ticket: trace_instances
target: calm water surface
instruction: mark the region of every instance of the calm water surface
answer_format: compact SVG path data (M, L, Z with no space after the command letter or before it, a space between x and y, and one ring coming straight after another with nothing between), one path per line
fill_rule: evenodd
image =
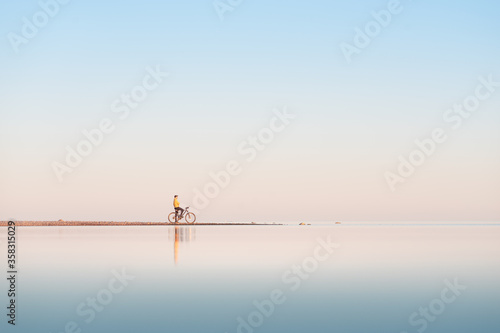
M18 227L18 302L16 327L9 326L4 313L0 325L2 332L114 332L353 332L500 332L500 226L440 225L337 225L333 226L276 226L44 227ZM6 272L6 229L1 230L0 259ZM7 282L4 278L0 285L3 303L7 304Z

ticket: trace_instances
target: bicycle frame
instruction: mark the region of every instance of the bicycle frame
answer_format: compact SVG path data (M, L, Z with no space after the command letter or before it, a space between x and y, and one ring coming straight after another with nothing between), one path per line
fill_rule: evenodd
M183 211L179 216L176 217L179 219L185 218L184 217L189 211L189 207L186 207ZM177 216L177 211L175 211L176 213Z

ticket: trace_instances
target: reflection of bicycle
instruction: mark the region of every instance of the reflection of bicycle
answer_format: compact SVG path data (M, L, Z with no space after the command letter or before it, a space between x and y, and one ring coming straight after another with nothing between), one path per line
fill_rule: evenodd
M175 211L170 213L168 216L168 221L171 223L176 223L181 220L185 217L186 222L190 224L193 224L196 220L196 215L193 213L188 211L189 207L186 207L183 213L178 216Z

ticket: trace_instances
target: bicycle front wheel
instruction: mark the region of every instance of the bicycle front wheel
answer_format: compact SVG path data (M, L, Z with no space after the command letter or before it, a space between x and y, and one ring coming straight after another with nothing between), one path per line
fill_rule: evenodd
M173 212L168 215L168 220L170 223L174 223L176 222L175 219L175 212Z
M190 212L186 214L185 218L187 223L191 224L195 222L196 220L196 215L194 213Z

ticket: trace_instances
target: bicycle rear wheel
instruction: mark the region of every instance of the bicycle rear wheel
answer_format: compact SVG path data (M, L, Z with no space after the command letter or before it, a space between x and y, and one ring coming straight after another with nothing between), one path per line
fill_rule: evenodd
M176 222L175 219L175 212L173 212L168 215L168 220L170 223L174 223Z
M187 223L191 224L195 222L196 220L196 215L194 213L190 212L186 214L185 218Z

